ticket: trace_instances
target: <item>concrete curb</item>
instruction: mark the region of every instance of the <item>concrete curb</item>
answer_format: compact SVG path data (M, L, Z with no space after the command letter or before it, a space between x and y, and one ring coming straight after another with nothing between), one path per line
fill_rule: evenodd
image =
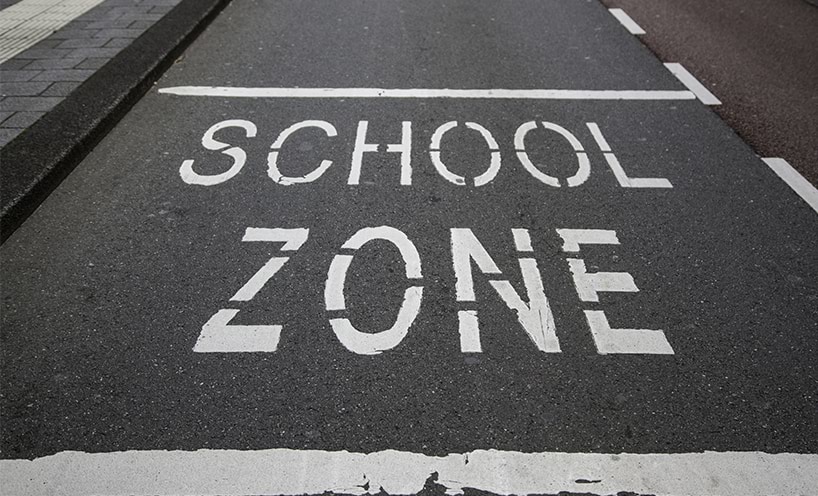
M151 87L180 54L207 26L231 0L184 0L171 11L101 68L58 105L4 147L0 159L0 244L5 241Z

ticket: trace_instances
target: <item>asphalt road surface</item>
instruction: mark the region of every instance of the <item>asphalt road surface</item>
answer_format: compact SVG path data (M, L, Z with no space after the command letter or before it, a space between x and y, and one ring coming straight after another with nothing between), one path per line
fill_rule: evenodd
M494 493L815 494L818 445L818 257L815 247L818 217L710 108L704 105L598 2L356 2L235 0L143 99L0 249L3 277L0 435L5 483L20 494L95 493L293 494L480 490ZM355 472L362 465L386 476Z

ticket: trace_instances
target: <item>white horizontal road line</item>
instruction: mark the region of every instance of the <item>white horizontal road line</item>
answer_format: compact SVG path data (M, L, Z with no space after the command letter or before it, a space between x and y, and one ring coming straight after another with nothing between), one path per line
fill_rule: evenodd
M49 36L54 32L67 24L74 19L102 2L104 0L23 0L0 11L0 63L4 62Z
M602 494L629 492L664 495L732 496L818 494L818 454L770 454L758 452L713 452L669 454L526 453L490 450L436 457L392 450L367 454L310 450L270 449L257 451L215 450L181 451L131 451L108 453L65 452L33 460L0 460L0 485L7 494L26 495L152 494L156 495L179 494L215 495L274 494L289 495L331 492L351 494L416 494L436 471L438 484L446 487L448 494L462 494L464 487L500 494L556 493L563 491Z
M818 213L818 190L792 167L787 161L781 158L763 158L762 160L793 190L812 207L812 209Z
M665 63L664 65L703 103L707 105L719 105L722 103L718 99L689 72L680 64L676 63Z
M631 34L636 35L643 35L647 33L626 13L622 9L616 8L612 8L608 10Z
M575 90L553 89L396 89L370 88L263 88L192 86L180 86L159 89L159 93L187 96L234 97L255 98L442 98L465 99L545 99L568 100L688 100L697 98L693 92L681 90Z

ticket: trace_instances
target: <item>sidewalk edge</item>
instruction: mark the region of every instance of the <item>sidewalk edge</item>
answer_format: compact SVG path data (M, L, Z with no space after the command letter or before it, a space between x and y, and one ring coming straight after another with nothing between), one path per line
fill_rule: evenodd
M221 11L231 0L183 0L177 6L90 77L62 102L9 143L3 147L0 168L0 244L10 236L104 137Z

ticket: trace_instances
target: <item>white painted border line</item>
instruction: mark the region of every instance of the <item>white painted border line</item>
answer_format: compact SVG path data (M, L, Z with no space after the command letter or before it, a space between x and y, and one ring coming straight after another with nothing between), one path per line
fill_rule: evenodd
M781 158L763 158L762 160L794 191L811 206L814 211L818 214L818 190L792 167L787 161Z
M676 63L665 63L664 65L694 94L703 103L707 105L719 105L722 103L716 97L689 72L680 64Z
M441 98L464 99L526 99L545 100L549 99L562 100L689 100L697 98L693 92L681 90L575 90L553 89L396 89L370 88L332 88L226 87L194 86L160 88L158 93L186 96L234 97L245 98Z
M631 34L636 35L643 35L647 33L623 10L618 8L612 8L608 10Z
M352 494L376 494L382 490L392 495L418 493L434 471L438 473L437 483L446 487L449 494L462 494L464 488L472 488L497 494L557 493L563 491L602 494L615 494L622 491L660 495L736 496L818 494L818 454L770 454L759 452L712 452L669 454L610 454L549 452L539 453L487 450L437 457L391 450L367 454L310 450L270 449L257 451L216 450L180 451L131 451L108 453L63 452L34 460L0 460L0 485L6 493L21 496L63 494L79 495L102 494L166 495L171 494L224 495L267 494L294 495L330 492Z

